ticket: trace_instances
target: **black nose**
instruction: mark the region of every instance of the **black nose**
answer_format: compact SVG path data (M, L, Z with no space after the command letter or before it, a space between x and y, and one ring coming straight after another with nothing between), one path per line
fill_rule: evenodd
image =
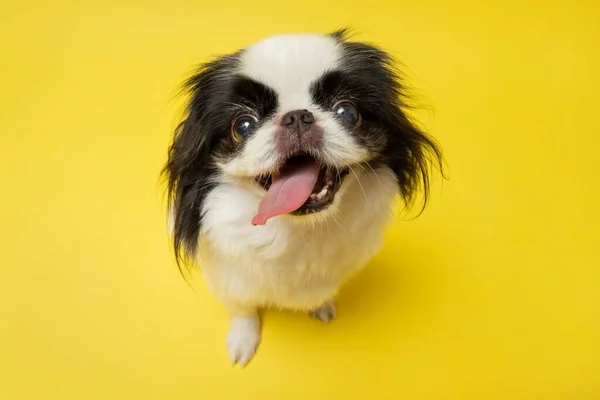
M314 115L307 110L294 110L289 112L284 115L281 121L281 125L285 127L294 128L300 129L307 128L307 125L313 124L315 121Z

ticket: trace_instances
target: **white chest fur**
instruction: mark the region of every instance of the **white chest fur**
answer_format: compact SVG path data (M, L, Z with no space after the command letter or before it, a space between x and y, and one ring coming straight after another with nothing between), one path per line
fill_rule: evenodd
M252 226L250 222L257 210L262 195L231 183L220 184L207 196L204 206L205 213L198 251L198 261L207 283L216 296L224 302L243 305L266 306L307 310L318 306L335 296L342 282L368 261L380 249L383 230L390 217L393 203L398 192L397 179L387 167L369 173L356 171L348 175L332 206L327 210L309 217L280 216L272 219L264 226Z

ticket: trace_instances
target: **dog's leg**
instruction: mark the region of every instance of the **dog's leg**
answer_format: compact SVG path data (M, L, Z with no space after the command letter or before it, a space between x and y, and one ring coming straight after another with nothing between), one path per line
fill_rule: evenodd
M314 317L325 323L328 323L333 320L336 316L336 309L333 300L330 300L325 302L322 306L310 311L309 314Z
M233 365L239 364L243 367L252 359L257 349L261 339L260 322L256 307L228 304L227 308L231 316L230 328L227 337L227 347L230 359Z

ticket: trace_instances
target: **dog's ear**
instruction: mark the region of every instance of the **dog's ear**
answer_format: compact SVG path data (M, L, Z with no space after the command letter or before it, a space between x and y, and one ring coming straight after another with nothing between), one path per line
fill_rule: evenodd
M444 177L442 151L438 143L411 121L406 112L412 107L408 105L411 101L408 88L404 83L403 75L400 70L398 61L387 52L377 46L362 42L347 42L342 43L346 52L344 61L348 66L348 70L354 72L353 80L362 79L376 89L363 92L360 97L368 104L377 105L368 111L387 127L386 143L383 158L393 171L398 179L400 193L407 207L413 204L419 189L423 191L423 210L428 202L430 186L430 172L434 169L438 169ZM340 37L345 37L346 33L342 32Z
M403 110L399 108L395 123L389 138L387 154L388 164L397 177L401 196L407 206L413 205L417 193L421 188L423 195L422 212L428 202L430 189L430 171L439 170L444 177L442 151L437 142L415 125L405 114Z
M172 228L173 245L177 262L180 268L183 262L193 257L197 248L202 219L202 205L206 196L215 185L216 167L214 163L214 150L228 132L228 122L223 116L222 106L233 66L237 59L235 56L226 56L201 65L183 85L183 91L188 97L184 118L176 129L168 154L168 160L162 171L167 183L169 217Z
M177 127L174 138L169 150L168 160L164 168L163 172L167 179L167 184L170 219L172 228L173 242L177 263L181 266L181 262L194 254L197 244L201 221L201 209L202 203L211 186L210 139L193 113L190 113L184 121Z

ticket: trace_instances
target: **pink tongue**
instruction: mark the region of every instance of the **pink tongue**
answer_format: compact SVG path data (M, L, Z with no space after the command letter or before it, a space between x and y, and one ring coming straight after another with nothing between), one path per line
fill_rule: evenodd
M319 165L313 161L308 161L293 166L285 170L278 176L273 178L272 183L266 194L260 203L258 213L252 220L252 225L263 225L272 217L292 212L299 208L307 201L311 194L317 181L319 173Z

